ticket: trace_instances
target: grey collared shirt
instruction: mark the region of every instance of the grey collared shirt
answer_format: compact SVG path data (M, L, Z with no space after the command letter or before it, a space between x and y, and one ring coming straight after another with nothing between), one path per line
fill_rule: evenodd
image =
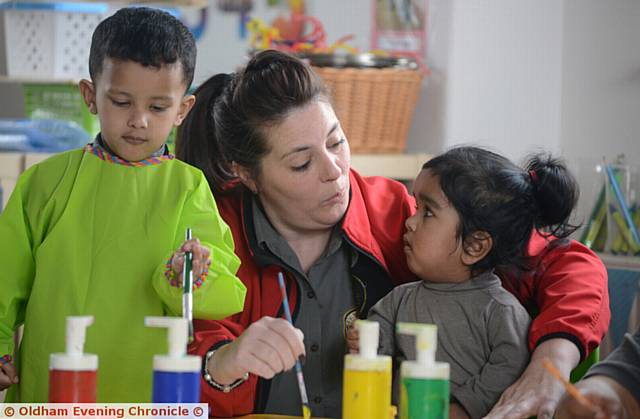
M285 240L272 226L255 198L252 204L252 213L258 245L275 256L295 278L301 291L299 299L299 308L294 322L295 326L303 331L306 356L303 371L311 409L314 417L341 418L343 361L346 352L345 329L347 316L354 311L353 292L350 271L350 263L355 261L353 253L342 237L341 231L337 226L333 231L325 253L312 265L307 275L303 270L297 256ZM265 409L265 413L301 416L301 403L294 369L277 375L271 381L270 390Z

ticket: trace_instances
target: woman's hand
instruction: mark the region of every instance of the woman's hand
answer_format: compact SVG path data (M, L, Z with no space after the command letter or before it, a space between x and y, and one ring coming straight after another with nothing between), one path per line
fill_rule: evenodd
M551 419L558 403L564 392L564 386L544 368L542 361L545 357L550 359L563 376L568 379L571 371L578 363L580 355L577 346L567 339L559 338L554 338L541 343L534 351L529 364L519 379L504 392L498 402L485 418L494 419L507 419L527 418L531 416L536 416L540 419Z
M206 247L201 245L199 240L196 238L185 241L177 251L173 255L171 259L171 267L176 277L181 278L184 265L185 255L186 252L192 252L192 270L194 277L199 277L203 272L211 264L210 255L210 250Z
M208 370L213 379L222 385L229 384L240 378L247 372L268 379L283 371L291 369L299 357L305 355L305 350L302 332L283 319L265 316L248 327L235 341L223 346L215 352L209 361Z
M17 384L19 381L17 373L13 364L13 362L8 362L3 364L0 368L0 391L4 390L14 384Z
M576 386L585 398L589 400L593 406L593 408L588 407L578 401L567 393L561 398L555 417L559 419L582 419L593 418L602 419L606 418L617 419L628 419L640 417L640 405L634 397L627 389L611 378L604 376L594 376L579 382Z

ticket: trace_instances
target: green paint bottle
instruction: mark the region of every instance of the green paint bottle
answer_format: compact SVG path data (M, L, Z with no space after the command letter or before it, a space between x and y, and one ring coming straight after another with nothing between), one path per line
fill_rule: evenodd
M449 383L450 371L448 363L435 362L435 356L437 345L437 326L431 324L400 323L396 326L398 334L410 334L416 336L416 348L417 360L402 362L400 370L400 419L447 419L449 415L449 402L450 396Z

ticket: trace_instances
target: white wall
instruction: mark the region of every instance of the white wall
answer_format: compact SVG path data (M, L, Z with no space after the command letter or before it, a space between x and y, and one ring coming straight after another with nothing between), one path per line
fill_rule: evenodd
M593 168L603 156L612 161L618 154L624 153L628 163L640 164L640 2L636 0L618 0L610 2L595 0L565 0L563 60L561 139L562 154L568 158L572 166L579 174L583 195L579 208L580 215L586 217L595 199L594 184L600 182Z
M448 63L444 63L447 75L444 147L459 143L475 142L492 147L513 158L518 158L535 147L541 147L553 150L557 148L560 124L562 23L562 2L554 1L522 0L515 2L508 0L487 0L471 1L458 0L452 2Z

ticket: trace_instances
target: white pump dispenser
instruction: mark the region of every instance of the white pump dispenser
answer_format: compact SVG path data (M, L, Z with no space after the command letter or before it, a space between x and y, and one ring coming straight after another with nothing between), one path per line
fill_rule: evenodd
M98 357L94 354L87 354L83 353L85 340L86 328L92 324L94 320L93 316L69 316L66 320L65 345L65 353L54 353L50 355L50 370L77 371L93 371L98 369Z
M161 317L149 316L145 318L145 325L149 327L161 327L168 328L168 355L154 355L153 362L153 368L156 371L173 372L199 372L201 368L201 358L198 356L187 355L186 353L188 338L188 323L187 319L178 317Z
M379 322L364 320L356 320L355 325L358 331L359 341L359 354L345 354L344 365L343 405L342 417L352 419L387 419L395 417L395 408L391 406L392 368L392 360L390 356L378 355L379 333Z
M370 321L356 320L356 328L358 329L359 339L359 352L361 357L368 359L375 359L377 356L377 352L379 341L379 323Z
M407 323L399 322L396 326L396 330L398 334L416 335L416 361L407 360L402 362L401 367L401 376L406 377L432 379L440 379L449 380L450 369L448 363L435 362L435 357L437 346L437 326L432 324Z

